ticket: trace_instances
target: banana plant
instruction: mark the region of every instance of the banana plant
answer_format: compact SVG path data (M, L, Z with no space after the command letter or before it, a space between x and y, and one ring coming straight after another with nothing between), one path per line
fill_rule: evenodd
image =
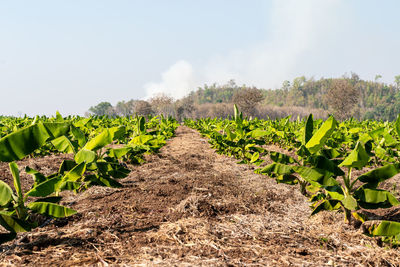
M30 218L31 214L35 213L44 215L49 217L62 218L75 214L76 211L67 207L58 204L62 197L51 196L54 192L53 187L46 181L35 186L25 193L22 191L18 167L16 163L12 161L9 165L13 177L15 194L9 185L0 180L0 225L10 232L6 235L0 237L5 239L0 241L8 241L9 238L15 237L17 232L23 232L28 231L37 226L37 223ZM36 201L30 201L29 197L35 197Z
M36 222L32 221L30 214L37 213L47 216L58 218L69 216L77 212L73 210L57 204L62 198L51 195L55 193L54 187L46 180L38 180L28 192L22 192L18 166L14 161L22 159L41 147L47 142L69 132L70 123L46 123L38 122L20 129L0 139L0 161L9 162L9 166L13 177L15 194L9 185L0 180L0 223L9 233L0 235L0 242L5 242L15 237L18 232L28 231L37 226ZM29 197L41 197L30 203Z
M353 169L361 169L368 164L370 157L366 151L364 146L361 142L357 142L355 149L339 164L339 167L347 167L347 173L341 176L341 183L337 183L329 186L322 186L323 191L316 194L311 198L314 209L312 214L316 214L322 210L332 210L343 209L345 216L345 221L350 222L354 219L364 222L367 218L357 211L361 208L366 209L388 208L399 205L400 203L393 194L388 191L378 188L380 183L389 179L400 172L400 163L386 165L372 170L355 178L351 177Z
M299 184L301 192L305 195L310 196L312 215L325 210L342 210L346 221L350 223L355 222L359 223L369 220L361 210L368 209L387 208L396 206L400 203L392 193L379 187L382 182L386 181L400 172L399 154L400 148L400 115L395 123L371 121L359 122L353 119L339 123L331 115L326 121L313 119L311 115L304 121L289 122L289 118L278 120L247 120L242 117L235 105L234 110L235 115L232 120L206 119L194 120L186 120L185 124L199 131L201 135L209 139L209 143L219 153L246 160L251 163L255 162L268 154L273 163L256 170L256 172L268 175L280 183ZM400 222L383 221L379 225L369 229L369 236L382 236L384 240L396 245L400 243ZM296 153L296 157L275 151L256 151L257 145L255 140L268 144L274 144ZM359 170L365 167L375 167L374 169L354 178L354 168Z
M99 185L115 187L122 186L116 179L126 177L130 171L120 159L134 158L139 159L142 154L148 152L156 152L166 143L166 139L172 137L178 124L175 120L162 118L150 118L147 124L144 117L111 119L106 117L94 117L86 118L74 117L64 118L57 112L56 116L52 118L41 117L14 119L0 117L0 161L9 163L14 183L14 188L0 180L0 225L9 232L0 234L0 243L16 238L18 232L28 231L38 226L37 216L32 215L39 214L54 218L61 218L77 213L73 209L60 205L61 198L60 193L65 190L81 191L92 185ZM22 192L18 167L15 161L20 160L28 156L43 155L55 152L70 153L74 154L74 160L64 160L57 172L47 176L32 168L26 167L25 172L33 177L32 187ZM111 144L119 144L117 148L107 146Z
M113 187L122 187L122 185L115 179L124 178L131 172L117 161L119 160L107 154L107 149L104 148L125 133L125 127L119 126L120 127L105 128L102 132L85 143L74 155L74 161L65 161L64 167L58 172L66 172L71 171L82 164L86 164L86 173L82 178L81 182L85 183L85 188L92 185L99 185ZM61 149L65 146L55 146L59 149ZM70 145L71 150L74 149Z
M191 125L200 131L202 135L208 137L212 148L216 149L217 153L228 155L240 160L239 163L260 165L263 161L261 158L265 153L265 149L260 147L266 143L263 138L266 132L254 126L258 121L254 121L243 118L243 114L239 111L238 107L234 104L234 120L220 123L216 123L216 120L205 119L200 121L198 124L193 124L188 120L186 120L186 124Z
M86 164L83 162L77 165L75 164L70 164L70 161L65 160L61 165L59 171L56 173L46 176L36 170L29 167L25 167L25 172L31 175L34 181L32 189L28 192L30 196L38 197L45 192L49 194L54 193L57 197L60 192L67 190L72 190L76 192L81 188L82 188L86 185L83 182L84 174L86 170Z
M173 120L163 120L160 122L157 117L150 119L149 126L159 125L156 130L149 130L146 125L146 119L142 116L137 116L126 126L118 126L107 128L100 128L97 134L88 139L83 130L81 130L82 124L75 124L71 126L71 132L70 136L61 136L51 142L59 152L74 154L74 161L66 160L64 166L60 171L66 172L82 163L86 163L86 172L81 181L86 185L80 188L82 190L92 185L97 185L113 187L119 187L123 186L115 179L125 178L130 172L130 171L123 162L129 162L135 164L143 162L142 154L149 152L157 152L165 143L166 136L163 134L167 132L170 138L177 126ZM127 130L132 133L132 138L129 142L118 147L109 147L110 144L117 143L123 139L128 139L126 135ZM59 175L64 174L59 171Z
M143 154L148 153L157 153L161 147L166 144L166 139L172 137L176 128L178 125L172 120L167 120L163 118L159 121L157 117L152 118L148 123L149 126L145 127L144 121L144 117L138 118L138 123L143 126L138 126L137 131L133 136L133 137L125 146L118 148L108 148L108 155L124 161L128 162L132 164L139 164L144 161ZM154 127L156 129L150 130L146 127Z
M313 133L314 129L313 118L311 114L307 119L304 127L301 145L296 153L298 157L297 159L282 153L276 152L270 152L270 157L274 162L261 169L257 169L256 173L267 175L275 178L278 183L295 184L299 184L300 188L300 192L304 195L309 195L308 190L312 193L318 191L321 186L329 186L337 183L334 177L344 173L337 167L333 161L325 156L324 149L325 144L337 125L336 121L332 116L327 119L315 133Z
M323 192L316 193L311 199L314 208L313 215L322 210L330 210L343 209L345 216L345 220L350 223L353 219L363 222L368 218L357 211L361 208L366 209L387 208L399 205L400 203L393 194L388 191L384 190L378 188L380 183L389 179L400 172L400 163L394 163L385 165L374 169L356 178L352 178L352 169L361 169L369 164L372 153L371 139L364 137L367 135L362 135L354 148L351 152L339 165L339 167L347 167L347 173L341 176L343 182L330 186L323 186ZM372 138L385 131L381 128L372 132L368 136ZM400 115L395 124L395 130L400 136ZM382 141L391 139L390 143L397 142L386 136L383 137ZM368 149L365 148L368 144ZM375 150L378 148L376 145Z
M390 244L392 246L396 247L400 246L400 222L383 220L377 223L375 223L370 226L366 229L366 234L372 237L381 237L381 240L386 243Z
M137 136L142 135L140 134L145 134L146 130L145 124L146 122L145 118L142 116L137 116L136 119L137 121L136 126L134 130L134 135Z

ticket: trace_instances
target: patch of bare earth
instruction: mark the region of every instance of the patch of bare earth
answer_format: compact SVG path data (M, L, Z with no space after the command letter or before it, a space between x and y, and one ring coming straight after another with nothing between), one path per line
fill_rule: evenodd
M67 219L54 221L42 228L38 228L30 233L20 234L17 240L1 246L0 260L6 265L58 266L89 265L112 265L219 266L398 266L400 262L400 250L377 247L375 241L362 234L361 230L355 230L344 224L342 214L334 213L322 213L311 218L307 201L296 187L279 184L265 176L254 174L252 167L237 164L235 160L215 153L209 146L207 140L201 138L197 132L186 127L179 127L175 137L162 148L160 154L148 156L147 162L141 166L131 166L132 172L128 178L121 180L125 187L121 189L94 187L79 195L66 195L64 203L78 210L79 214Z

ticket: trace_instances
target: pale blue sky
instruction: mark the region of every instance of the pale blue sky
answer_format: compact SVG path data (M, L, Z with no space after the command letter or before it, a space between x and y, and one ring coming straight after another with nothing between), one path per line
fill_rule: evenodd
M273 0L269 1L209 0L196 1L182 0L135 1L109 0L37 0L33 1L0 0L0 114L7 115L30 114L54 114L57 109L63 114L82 114L91 106L103 101L108 101L115 105L117 101L149 97L156 92L164 92L178 98L201 84L216 82L223 83L230 79L264 88L278 87L286 79L290 80L301 75L308 77L336 77L346 73L355 72L365 79L374 79L376 74L382 74L382 80L392 84L394 75L400 74L400 20L398 16L400 2L396 0Z

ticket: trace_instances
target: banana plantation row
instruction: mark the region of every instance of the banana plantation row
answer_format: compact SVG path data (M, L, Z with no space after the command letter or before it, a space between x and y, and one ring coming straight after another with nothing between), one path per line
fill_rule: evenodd
M125 163L136 164L143 162L143 154L158 151L174 133L179 124L175 120L156 117L146 119L142 116L112 119L105 117L92 117L88 118L74 117L63 118L58 112L56 117L16 118L0 117L0 162L8 162L13 179L14 190L4 181L0 180L0 224L4 229L0 231L0 243L6 242L15 238L18 232L25 232L39 226L36 214L53 218L62 218L72 215L78 212L70 208L60 205L62 191L69 190L79 193L94 185L110 187L123 187L117 180L128 176L130 171ZM23 192L18 167L16 161L29 157L33 158L56 153L64 153L73 154L73 160L63 160L57 172L46 176L37 170L27 167L23 170L33 178L30 190Z
M321 120L314 120L312 114L304 120L290 121L290 117L278 120L245 119L236 106L233 120L210 119L190 120L185 121L186 125L199 131L204 137L208 138L211 145L218 153L234 157L242 164L249 164L258 166L255 172L275 179L277 183L283 183L294 186L298 186L301 193L309 198L311 209L311 215L324 211L343 212L345 221L354 226L358 227L364 224L367 235L381 237L383 241L395 246L400 245L400 222L383 220L372 223L366 223L369 219L367 215L370 210L391 208L400 205L395 192L390 192L381 188L382 183L400 173L400 115L396 122L387 122L367 120L360 122L354 119L339 122L332 116L325 121ZM268 149L272 145L280 148L281 152ZM353 170L363 170L361 175L355 176ZM394 190L397 184L392 184Z

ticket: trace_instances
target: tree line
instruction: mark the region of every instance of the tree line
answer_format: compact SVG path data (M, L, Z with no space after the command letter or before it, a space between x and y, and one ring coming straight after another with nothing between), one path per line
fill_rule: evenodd
M138 100L120 101L114 107L108 102L102 102L95 106L90 107L89 112L94 115L127 116L136 114L147 115L163 114L165 116L172 116L181 120L186 117L194 118L209 117L225 117L232 116L232 104L237 104L247 116L256 116L260 118L276 118L289 116L302 117L312 113L317 117L324 118L333 113L337 119L346 119L352 117L359 119L394 120L400 112L400 75L396 76L393 85L378 81L382 77L378 74L373 81L362 80L357 74L353 73L338 78L321 78L317 80L313 78L298 77L291 81L284 81L281 87L276 89L264 89L243 85L237 85L233 79L222 85L215 84L202 86L189 93L186 97L176 100L171 97L162 94L154 96L148 100Z

